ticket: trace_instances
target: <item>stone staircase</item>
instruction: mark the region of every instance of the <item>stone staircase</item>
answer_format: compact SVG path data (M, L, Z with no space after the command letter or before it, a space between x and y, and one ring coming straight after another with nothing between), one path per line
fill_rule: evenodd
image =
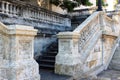
M119 47L117 47L113 56L111 62L109 66L109 69L120 70L120 42L118 46Z
M39 65L39 69L50 70L54 70L55 60L55 58L58 52L58 42L54 42L48 47L46 52L43 52L43 55L40 56L37 60L37 61ZM89 17L89 15L78 15L80 16L76 16L72 17L71 23L74 31L75 27L73 26L77 26L81 24L85 19Z
M46 49L48 50L42 53L44 54L40 56L37 60L37 61L39 65L39 69L50 70L54 70L55 60L55 56L57 55L58 51L58 42L54 42Z
M91 15L80 15L78 16L73 16L71 20L71 27L72 25L73 30L78 26L90 16Z

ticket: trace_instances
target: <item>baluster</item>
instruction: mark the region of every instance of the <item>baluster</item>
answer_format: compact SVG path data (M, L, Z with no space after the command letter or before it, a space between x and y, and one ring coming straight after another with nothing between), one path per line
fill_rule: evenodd
M49 13L48 16L48 20L50 24L50 22L51 18Z
M45 17L46 21L47 22L48 22L48 18L47 13L46 11L46 19Z
M34 12L34 20L35 18L35 10Z
M47 22L49 22L49 15L48 17L49 13L46 13Z
M9 14L9 4L10 3L6 2L6 14Z
M40 20L42 20L42 12L40 10Z
M33 11L31 9L31 18L33 18Z
M38 11L38 21L40 18L40 11Z
M29 15L29 17L30 19L32 14L30 9L30 7L28 11Z
M51 23L51 18L52 20L51 14L49 12L48 19L49 23Z
M14 5L11 5L11 10L12 8L11 12L13 16L14 14Z
M37 19L38 14L36 9L35 11L35 19Z
M19 6L16 6L17 14L15 15L19 16L20 12L20 10Z
M56 19L54 18L56 18L54 14L53 17L53 21L56 25Z
M60 20L61 18L62 17L58 17L58 21L60 25L61 24Z
M31 10L32 16L31 14L31 18L34 18L34 14L33 10Z
M36 12L34 10L34 20L36 17Z
M9 14L12 14L12 6L13 5L9 4Z
M52 24L54 21L54 15L52 15Z
M33 11L33 17L35 20L35 11Z
M2 13L5 13L5 3L6 2L2 1Z
M46 23L46 12L44 12L44 19Z
M38 12L38 17L39 21L41 17L41 14L39 10Z
M61 17L59 17L59 22L61 25Z
M17 6L13 5L13 15L16 16L16 7Z
M57 19L55 14L55 22L57 25Z
M41 12L39 10L39 20L41 20Z
M58 16L56 14L56 24L58 24Z
M43 20L45 20L45 12L43 12Z
M40 20L42 20L42 12L40 10Z
M37 20L39 20L39 11L37 11Z
M2 12L2 2L0 0L0 12Z
M29 18L30 18L29 8L26 8L26 17Z
M38 11L36 11L36 18L38 21Z

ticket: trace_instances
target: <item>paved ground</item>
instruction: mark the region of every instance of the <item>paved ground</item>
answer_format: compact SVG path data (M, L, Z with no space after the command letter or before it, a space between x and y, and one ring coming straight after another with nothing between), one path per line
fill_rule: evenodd
M108 78L112 80L120 80L120 71L111 70L108 70L104 71L100 74L97 76L101 77Z
M53 73L55 72L51 71L40 70L41 80L70 80L72 78L68 76L64 76L55 74Z
M74 80L72 78L68 76L64 76L55 74L53 73L55 72L51 71L40 70L41 80ZM105 71L104 71L97 76L101 79L99 79L97 80L120 80L120 71L111 70L107 70ZM84 80L91 80L89 79L81 79ZM104 79L102 79L102 78L103 78Z

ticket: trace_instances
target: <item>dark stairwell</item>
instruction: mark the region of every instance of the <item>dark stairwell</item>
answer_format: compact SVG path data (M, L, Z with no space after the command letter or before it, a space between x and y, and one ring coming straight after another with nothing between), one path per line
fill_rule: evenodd
M39 59L38 57L37 61L39 65L39 69L47 70L51 70L54 71L55 66L54 68L55 64L55 56L57 55L58 51L58 41L52 43L47 47L47 51L43 52L43 55L39 56Z
M76 16L72 16L71 23L72 28L73 30L78 26L90 16L89 14L87 15L82 15Z
M50 43L52 44L48 46L45 52L43 52L43 55L39 56L39 58L35 61L37 61L39 65L39 69L42 70L47 70L54 71L55 67L55 58L58 52L58 41L52 43ZM71 17L71 22L72 30L73 30L78 26L86 19L91 15L89 14L86 14L82 15L75 15Z

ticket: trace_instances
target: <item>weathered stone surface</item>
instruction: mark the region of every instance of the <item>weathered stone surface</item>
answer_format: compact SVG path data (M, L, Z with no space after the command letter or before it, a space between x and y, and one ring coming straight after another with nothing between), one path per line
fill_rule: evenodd
M55 72L59 74L64 74L65 75L70 74L68 75L73 76L74 75L75 76L77 72L80 72L81 70L80 64L72 65L68 65L56 64L55 67L56 67Z
M59 48L59 53L56 57L56 61L55 65L56 63L55 68L55 72L59 74L63 74L67 75L68 74L72 76L73 75L75 75L76 71L80 71L81 69L81 67L79 65L81 64L80 60L80 56L77 51L78 47L77 45L78 43L78 39L79 35L76 33L72 33L66 32L65 35L64 33L62 37L60 33L58 36L60 38L59 43L60 43ZM74 55L75 54L77 55Z
M38 69L38 65L33 58L33 54L34 50L33 46L35 45L33 44L34 38L35 34L36 36L37 30L33 29L32 27L19 25L6 26L1 23L0 24L0 29L1 33L0 38L1 36L0 45L1 46L0 49L1 49L0 56L0 64L1 62L0 69L0 80L40 80L39 70ZM2 45L3 44L5 45Z
M115 19L111 19L108 17L102 12L95 12L89 17L77 28L72 32L63 32L58 34L59 42L59 51L57 56L56 57L55 72L59 74L63 74L73 76L75 77L76 75L80 77L84 76L83 75L87 77L92 75L96 75L107 68L110 62L116 48L118 36L119 36L120 28L118 27L119 25ZM77 70L79 71L76 71ZM78 74L80 75L77 75Z

